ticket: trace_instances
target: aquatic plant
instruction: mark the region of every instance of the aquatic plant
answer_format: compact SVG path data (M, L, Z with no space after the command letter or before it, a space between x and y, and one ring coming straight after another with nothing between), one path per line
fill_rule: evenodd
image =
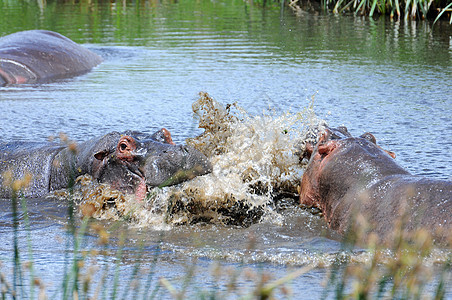
M434 22L435 23L437 22L442 15L448 12L450 16L450 20L449 23L452 24L452 3L451 1L448 5L441 9L437 9L439 10L439 12Z
M435 22L441 17L448 14L452 24L452 17L451 8L452 2L449 0L319 0L320 6L325 10L332 9L332 12L338 14L345 12L351 12L357 15L367 15L371 17L377 15L388 15L392 18L419 19L424 19L434 17L436 17ZM306 7L306 1L302 0L289 1L289 7L293 8L295 11L299 11L301 7Z
M382 1L374 0L356 0L348 1L344 0L340 0L335 2L333 12L338 13L342 12L350 8L356 14L360 14L372 16L376 13L386 14L387 10L391 17L395 16L400 17L402 11L406 17L416 18L419 7L425 18L431 2L425 1L408 1L403 5L397 0ZM325 1L325 5L329 5L328 0Z

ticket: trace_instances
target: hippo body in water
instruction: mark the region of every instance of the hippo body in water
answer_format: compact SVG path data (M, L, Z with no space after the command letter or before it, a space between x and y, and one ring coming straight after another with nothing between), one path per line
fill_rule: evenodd
M0 38L0 86L7 84L16 84L42 82L63 78L73 77L90 71L91 69L101 63L102 59L100 56L56 32L41 30L31 30L14 33Z
M317 207L321 209L328 224L331 228L341 233L345 233L356 221L358 216L362 216L369 227L369 231L376 233L381 241L390 242L398 225L401 224L403 232L412 232L422 228L431 233L436 243L446 243L452 231L452 181L430 179L410 174L395 162L393 153L384 150L376 145L375 137L369 133L365 134L358 138L353 138L344 126L337 129L326 129L316 145L307 145L306 152L310 159L301 183L300 203L305 205Z
M113 132L100 137L82 143L65 145L53 143L43 144L28 142L19 142L0 144L0 197L6 198L11 197L12 191L4 182L7 175L13 179L19 179L28 174L32 175L31 182L23 192L25 197L40 197L51 191L68 187L69 183L78 176L88 174L100 183L106 183L123 192L136 195L140 199L144 198L148 187L170 185L201 175L211 172L211 165L207 159L202 153L191 147L183 145L176 145L172 142L171 135L165 128L151 135L132 131L127 131L123 133Z

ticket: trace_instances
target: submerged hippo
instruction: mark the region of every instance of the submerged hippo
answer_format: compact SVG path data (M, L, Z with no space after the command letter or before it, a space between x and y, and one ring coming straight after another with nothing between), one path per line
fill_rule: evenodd
M369 230L375 232L382 241L390 241L397 226L401 222L403 232L412 232L417 229L423 228L429 231L437 243L442 243L446 241L452 230L452 181L430 179L412 175L401 167L395 162L393 153L384 150L377 146L375 138L372 134L367 133L357 138L352 137L344 126L337 129L326 129L316 145L308 145L306 152L310 160L301 182L300 202L305 205L317 207L321 209L328 224L331 228L344 234L360 214L370 226Z
M0 197L11 197L11 189L2 184L8 170L14 179L19 179L28 173L32 175L31 183L23 192L25 197L39 197L51 191L68 187L71 180L80 175L89 174L96 180L102 183L108 183L117 189L126 193L133 193L140 199L144 198L148 186L156 186L171 185L211 172L211 166L208 160L202 153L191 147L183 145L176 145L172 142L171 135L165 128L151 135L132 131L127 131L123 133L113 132L99 138L95 138L77 145L41 144L29 142L19 142L0 144Z
M14 33L0 38L0 86L7 84L16 84L40 82L75 76L88 72L102 61L100 56L56 32L41 30L32 30Z

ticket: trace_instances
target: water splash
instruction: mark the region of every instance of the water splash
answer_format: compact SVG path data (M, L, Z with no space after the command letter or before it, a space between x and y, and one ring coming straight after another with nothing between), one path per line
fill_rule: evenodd
M170 225L191 224L202 222L230 225L248 226L267 219L280 224L282 216L277 212L278 202L289 199L296 203L299 184L305 163L299 159L307 141L315 141L319 130L323 128L326 122L317 118L312 108L312 104L299 113L294 114L288 113L279 114L267 113L260 116L251 116L235 103L224 106L205 93L200 93L200 97L193 105L193 111L199 119L199 127L205 130L202 135L186 140L187 144L195 147L209 157L213 166L212 173L198 177L178 185L152 189L144 203L139 203L103 185L99 186L86 179L81 180L80 205L83 213L101 219L126 216L138 226L161 226L165 223Z

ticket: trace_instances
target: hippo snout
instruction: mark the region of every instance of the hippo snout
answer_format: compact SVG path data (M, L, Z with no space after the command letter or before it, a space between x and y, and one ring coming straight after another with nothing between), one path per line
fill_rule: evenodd
M206 174L212 172L212 167L206 156L194 148L186 145L181 145L177 146L171 146L158 155L147 156L144 167L144 172L146 180L146 184L149 186L166 186L176 184L186 180L189 180L197 176Z

